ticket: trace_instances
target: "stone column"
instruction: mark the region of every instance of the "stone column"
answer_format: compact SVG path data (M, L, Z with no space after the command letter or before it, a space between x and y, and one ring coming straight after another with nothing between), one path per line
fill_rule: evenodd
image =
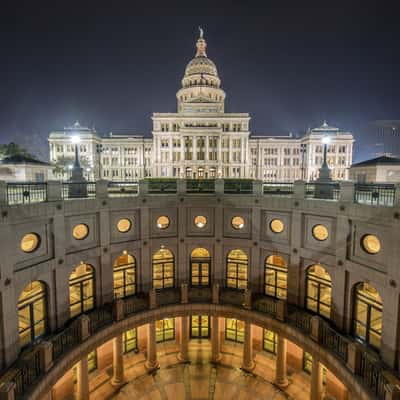
M313 354L312 364L311 379L311 383L310 400L322 400L323 382L322 366L318 358L314 355Z
M250 372L254 369L255 365L253 358L253 351L252 338L251 323L247 322L245 322L244 338L243 353L242 370L249 372Z
M145 365L148 372L151 372L157 369L159 366L157 359L157 352L156 335L155 322L151 322L148 324L147 347L147 359Z
M189 317L187 316L182 316L181 319L180 341L180 350L178 356L178 360L184 362L188 362L189 358L188 355L189 333Z
M220 361L221 359L220 348L220 344L219 323L219 318L216 316L212 316L211 319L211 334L212 356L212 362L216 363Z
M278 337L277 347L276 370L275 382L279 387L283 388L288 386L287 371L287 342L285 338L280 335Z
M76 399L79 400L89 400L89 387L88 366L88 362L87 355L79 361L77 365L77 388Z
M117 387L121 386L124 382L125 378L124 377L124 372L123 349L123 342L122 335L120 334L113 339L113 376L111 382L113 386Z

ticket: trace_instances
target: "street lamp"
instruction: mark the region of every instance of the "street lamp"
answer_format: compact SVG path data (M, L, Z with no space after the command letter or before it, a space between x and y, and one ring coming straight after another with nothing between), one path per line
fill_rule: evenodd
M301 178L304 182L305 178L305 160L307 149L307 144L302 143L301 145L300 143L301 161Z
M96 152L98 155L98 160L99 164L98 167L99 181L101 178L101 154L103 151L103 145L101 144L96 144Z

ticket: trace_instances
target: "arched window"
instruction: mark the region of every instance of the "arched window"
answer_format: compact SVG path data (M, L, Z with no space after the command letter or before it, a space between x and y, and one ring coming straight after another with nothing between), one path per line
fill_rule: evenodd
M315 312L317 314L326 318L330 318L331 308L331 280L330 276L321 265L317 264L309 267L307 271L307 279L306 288L307 292L306 297L306 308L311 311Z
M170 288L174 287L174 257L171 251L164 248L162 248L153 255L153 287L156 289Z
M265 294L272 296L276 298L286 300L287 298L287 268L285 260L280 256L272 255L267 257L265 261Z
M20 346L22 347L27 345L45 334L47 327L47 296L45 284L39 281L33 281L24 288L18 300L18 316L19 336Z
M372 286L363 282L356 285L354 291L354 300L353 323L354 334L357 339L379 350L381 345L382 321L382 315L383 307L382 300L377 290Z
M210 271L211 259L208 250L201 248L197 248L192 251L190 260L191 270L191 286L210 286Z
M114 299L123 298L132 295L136 294L136 262L135 258L131 255L124 251L124 253L117 258L114 262L113 268L114 286Z
M230 251L227 257L227 287L239 289L247 289L247 277L248 257L243 251L239 249L235 249Z
M94 308L95 304L95 288L94 271L93 267L87 264L82 263L74 269L70 276L69 281L70 305L70 318L77 316Z

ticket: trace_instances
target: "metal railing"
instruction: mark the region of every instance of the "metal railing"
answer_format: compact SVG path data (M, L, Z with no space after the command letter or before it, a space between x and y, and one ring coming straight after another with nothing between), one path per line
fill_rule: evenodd
M311 322L311 317L313 316L305 311L300 310L296 307L289 305L288 304L288 308L287 323L295 327L304 333L309 334L310 332Z
M222 305L223 304L229 304L233 305L242 306L244 303L244 292L243 290L239 290L227 287L222 287L220 288L219 299Z
M87 314L90 320L90 333L93 334L97 332L106 326L112 323L114 319L113 312L112 304L107 304L100 308L96 309Z
M385 377L383 372L384 368L380 364L378 360L373 360L368 353L364 352L365 353L361 353L360 368L360 376L365 385L369 388L372 393L379 399L385 400L385 384L388 383Z
M108 196L111 197L125 197L136 196L138 193L138 182L109 182L108 185Z
M80 327L76 320L75 320L65 329L54 337L53 337L51 341L53 345L53 360L56 360L66 352L81 342Z
M349 340L344 337L337 332L325 322L323 321L321 325L321 335L320 339L323 346L334 354L343 361L347 363L348 357L348 346Z
M123 299L124 305L124 315L128 316L129 315L146 310L149 308L149 304L148 299L143 293L127 297Z
M312 199L335 200L339 200L340 196L340 187L339 183L324 183L314 182L312 183L307 183L306 185L305 198L307 199L314 198Z
M255 296L252 306L253 309L260 312L265 313L266 313L275 317L277 314L277 304L278 300L274 298L268 296L262 295L260 295L256 297Z
M167 288L165 289L157 290L157 305L161 305L159 306L166 305L177 304L181 302L181 293L179 289L175 288Z
M244 179L225 179L224 182L224 193L235 194L249 194L253 193L253 182L252 180Z
M148 192L151 193L176 193L177 191L177 180L175 179L149 179L147 180L148 184Z
M10 205L23 204L38 203L47 201L47 183L7 183L7 203Z
M215 180L213 179L187 179L186 182L186 192L189 193L214 193L215 191Z
M207 287L190 287L188 291L189 301L189 302L194 303L210 303L212 299L212 292L211 288Z
M22 361L19 366L15 369L15 373L11 381L15 382L15 392L18 397L23 395L30 387L34 383L39 379L43 372L43 368L41 362L40 352L36 349L24 359Z
M395 201L395 186L390 184L355 184L354 193L354 202L360 204L364 204L382 206L393 206Z
M293 183L268 182L264 182L266 183L263 183L263 192L265 195L282 196L289 196L293 195L294 192Z
M62 182L62 199L92 198L96 197L96 186L95 182L83 182Z

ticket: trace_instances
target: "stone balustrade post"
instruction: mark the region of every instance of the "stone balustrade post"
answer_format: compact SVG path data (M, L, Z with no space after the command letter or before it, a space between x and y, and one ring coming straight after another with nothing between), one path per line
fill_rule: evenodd
M181 302L182 304L186 304L189 303L189 297L188 284L186 283L182 283L181 286Z
M147 195L149 192L149 184L148 180L144 179L145 180L139 180L138 189L138 194L141 195Z
M125 379L124 372L123 349L123 342L122 335L120 334L113 339L113 376L111 380L112 386L116 387L120 387L124 383Z
M395 195L394 206L399 207L400 207L400 183L396 183L395 186Z
M15 400L16 397L15 392L16 384L13 382L12 382L8 381L10 382L6 382L0 386L0 400Z
M157 293L155 288L151 288L149 292L149 307L150 309L154 309L157 308Z
M242 365L241 369L247 372L251 372L254 369L255 365L253 357L253 351L252 334L251 323L245 321L244 334L243 357Z
M244 294L244 300L243 307L246 309L251 310L252 306L252 293L251 289L245 289Z
M312 316L310 322L310 335L311 339L318 343L319 343L320 339L321 331L321 324L324 323L320 317L318 316Z
M8 204L7 187L7 182L3 181L0 181L0 206L3 206Z
M342 181L344 182L340 182L340 201L353 203L354 202L354 198L355 188L354 182L350 181Z
M259 180L254 180L253 183L253 195L260 196L264 195L263 194L263 181Z
M220 195L224 194L224 180L222 179L215 179L215 193Z
M287 302L283 300L279 299L277 302L276 313L276 319L279 321L284 322L286 321L287 311Z
M212 287L212 303L215 304L219 304L219 285L218 283L214 283Z
M83 342L87 340L87 339L90 335L90 320L88 316L86 315L82 315L78 317L77 322L80 326L80 334L81 342Z
M177 179L177 193L180 194L186 194L187 188L187 183L186 179Z
M49 202L62 200L62 185L61 181L52 180L48 180L50 181L47 181L47 201Z
M96 198L101 199L107 198L108 196L108 186L109 182L106 180L99 180L95 182L95 184Z
M361 349L359 344L354 342L350 342L348 345L348 353L347 366L350 371L354 374L356 375L360 372L362 349Z
M45 373L49 371L53 364L53 346L52 342L44 341L38 345L40 354L40 358L41 366L42 366Z
M125 318L124 311L124 300L122 299L116 299L114 303L114 320L118 322L119 321L123 320Z
M295 199L303 199L305 198L306 186L306 182L302 181L295 181L293 185L293 195Z

